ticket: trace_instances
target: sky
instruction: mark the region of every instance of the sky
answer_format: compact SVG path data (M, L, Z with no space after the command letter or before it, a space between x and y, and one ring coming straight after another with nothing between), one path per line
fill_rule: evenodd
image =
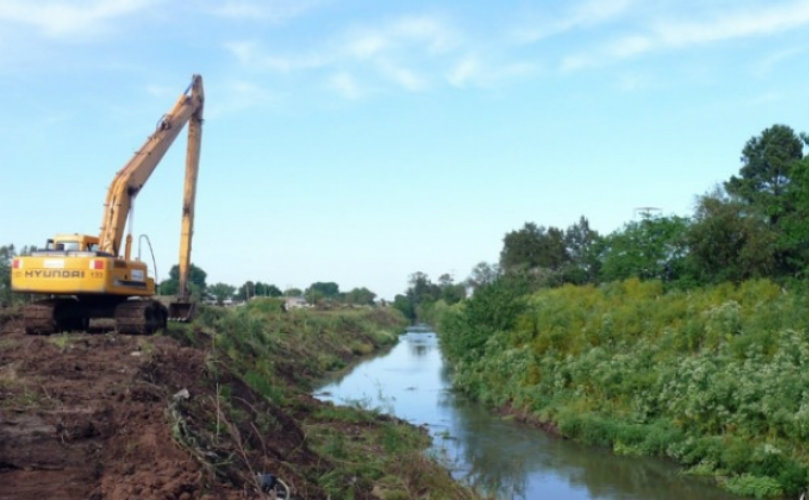
M662 215L691 216L696 198L738 172L744 143L776 122L809 133L809 0L636 0L389 2L310 0L270 1L232 0L0 0L0 211L0 244L39 245L56 233L98 234L108 185L188 85L192 74L202 74L206 96L192 261L208 273L207 281L239 285L248 280L304 289L315 281L335 281L343 291L365 286L387 300L407 289L409 276L416 271L464 280L477 262L497 262L505 234L528 223L566 228L585 216L598 232L607 235L637 217L638 207L656 207ZM133 235L149 234L161 281L178 260L185 135L181 134L136 199Z

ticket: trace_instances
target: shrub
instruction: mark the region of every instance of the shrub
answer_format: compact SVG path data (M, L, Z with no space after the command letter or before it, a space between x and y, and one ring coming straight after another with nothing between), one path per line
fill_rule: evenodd
M778 490L790 495L806 487L809 452L802 444L809 436L809 331L806 320L809 298L804 286L786 290L767 280L747 281L738 286L723 284L696 290L664 292L660 282L641 282L635 279L596 287L569 285L525 295L514 284L500 283L481 290L463 304L446 308L439 328L444 352L452 364L454 386L483 401L496 406L511 405L530 412L539 421L551 421L565 436L595 445L610 446L618 453L668 455L699 472L734 476L726 486L767 496Z

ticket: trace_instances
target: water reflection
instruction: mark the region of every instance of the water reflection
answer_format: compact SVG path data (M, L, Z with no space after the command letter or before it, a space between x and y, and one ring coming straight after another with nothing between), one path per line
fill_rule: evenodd
M430 348L429 344L424 341L415 341L407 343L410 352L413 356L420 357L427 355Z
M368 407L379 408L418 425L426 424L433 438L432 453L446 463L455 477L463 479L484 491L502 498L583 498L625 499L634 498L663 499L696 498L712 499L731 498L727 493L693 478L680 476L675 465L665 461L614 456L606 450L585 447L547 434L519 423L502 419L451 391L447 368L442 361L435 333L410 332L402 336L400 343L387 354L360 364L349 373L321 388L317 395L321 399L337 402L361 402Z

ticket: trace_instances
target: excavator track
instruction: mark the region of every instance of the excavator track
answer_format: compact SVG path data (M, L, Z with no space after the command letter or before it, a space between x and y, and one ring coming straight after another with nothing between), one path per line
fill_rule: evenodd
M166 308L158 302L153 300L130 300L122 303L115 307L115 312L116 330L120 333L128 334L149 335L166 326L166 319L168 315Z
M56 332L86 330L89 325L89 318L83 308L75 299L46 299L25 306L23 313L26 333L30 335L50 335Z
M26 305L23 311L25 330L26 334L33 335L49 335L57 332L59 328L59 322L55 319L56 307L56 303L52 301L40 301L35 303Z

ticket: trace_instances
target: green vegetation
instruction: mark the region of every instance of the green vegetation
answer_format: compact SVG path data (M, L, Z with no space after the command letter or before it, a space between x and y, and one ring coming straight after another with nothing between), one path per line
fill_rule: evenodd
M228 366L246 377L248 384L253 380L281 388L287 386L291 373L294 384L288 389L293 392L312 389L312 383L331 371L345 367L356 355L352 346L368 344L363 350L375 350L395 343L398 331L402 326L402 318L392 310L380 308L350 309L331 311L297 310L284 312L281 299L256 298L242 307L229 309L206 307L196 322L211 336L212 356L228 360ZM281 398L289 392L284 391L277 396ZM261 393L261 387L252 387Z
M346 407L332 407L319 411L311 420L307 430L313 445L317 451L332 458L337 465L320 476L324 488L331 498L358 498L362 491L371 491L376 497L390 500L420 498L476 498L474 494L454 481L448 473L436 473L436 463L425 456L421 451L429 445L429 437L423 431L391 417L386 417L370 411L350 406Z
M277 297L283 295L280 289L277 286L259 281L254 282L249 280L235 290L235 298L240 301L245 301L255 296L262 297ZM234 297L233 293L230 297Z
M315 483L332 498L470 498L474 494L457 484L446 471L422 454L430 440L425 432L399 420L357 407L341 407L315 401L308 394L316 383L332 371L342 369L362 355L393 345L406 322L396 310L384 308L359 308L324 311L309 309L284 312L281 299L257 298L238 308L205 307L194 325L171 325L168 334L178 340L208 349L207 369L217 388L216 404L207 403L210 408L191 408L195 401L178 402L169 412L176 440L193 454L197 453L216 471L228 468L198 451L221 448L224 437L238 444L236 456L249 456L262 435L284 433L291 435L290 452L309 465L285 473L303 476ZM193 428L188 422L206 413L211 416L205 432ZM262 402L245 404L245 384L264 397Z
M207 273L199 267L191 263L189 270L188 286L191 294L195 300L199 300L203 295L207 287L206 283ZM158 286L160 295L176 295L179 291L179 265L174 264L170 270L168 279L162 281Z
M236 291L235 287L226 283L218 282L206 288L207 293L213 297L218 305L222 305L229 299L231 299Z
M664 292L662 282L632 279L597 287L568 285L519 297L504 281L446 312L440 326L442 345L454 368L455 386L491 406L508 407L557 428L563 435L590 444L612 447L616 453L668 456L691 468L694 473L715 475L730 490L738 494L760 496L793 495L806 488L809 451L805 445L809 432L809 331L806 318L809 302L806 289L785 290L767 279L707 287L698 290ZM504 314L503 304L521 304Z
M455 283L451 275L446 273L440 276L437 284L433 283L427 274L420 272L411 274L409 282L410 285L405 295L396 295L392 306L400 311L404 316L414 323L418 321L427 322L432 322L442 308L456 303L466 298L466 283Z
M0 308L6 307L27 302L31 298L29 294L12 293L11 288L11 270L14 257L29 255L37 247L33 246L25 246L18 252L13 244L0 246ZM2 314L4 312L0 310L0 326L4 322Z

